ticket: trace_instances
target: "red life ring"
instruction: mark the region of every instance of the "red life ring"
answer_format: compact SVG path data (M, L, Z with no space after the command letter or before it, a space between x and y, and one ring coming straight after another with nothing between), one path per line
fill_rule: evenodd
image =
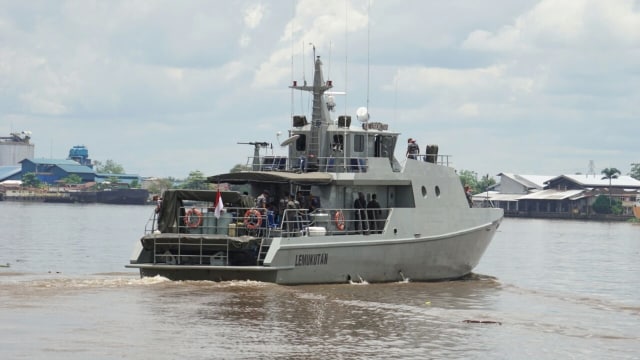
M184 217L184 222L187 227L191 228L195 228L199 227L202 223L203 218L202 216L202 212L195 208L193 208L188 210Z
M259 210L254 208L255 209L250 209L245 212L244 217L244 222L245 226L249 229L255 229L259 228L262 222L262 216Z
M340 211L336 211L334 215L334 221L337 229L341 231L345 229L345 219L343 213Z

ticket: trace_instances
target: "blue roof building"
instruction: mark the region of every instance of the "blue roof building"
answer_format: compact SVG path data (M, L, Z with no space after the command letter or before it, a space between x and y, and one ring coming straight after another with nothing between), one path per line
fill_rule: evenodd
M2 182L8 180L21 180L22 175L21 172L21 166L16 165L13 165L9 166L0 166L0 182Z
M25 159L19 162L22 164L22 174L30 173L34 173L39 180L45 183L54 184L63 179L73 174L77 175L81 178L82 182L91 182L95 181L95 171L87 166L81 165L75 161L71 160L53 159L46 159L40 158L38 159Z

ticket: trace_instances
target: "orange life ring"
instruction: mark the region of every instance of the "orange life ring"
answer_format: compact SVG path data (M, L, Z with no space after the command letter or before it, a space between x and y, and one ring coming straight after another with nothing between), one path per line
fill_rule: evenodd
M191 228L195 228L199 227L202 223L203 218L202 215L201 211L195 208L193 208L188 210L184 217L184 222L187 227Z
M259 210L254 208L246 211L244 215L244 223L248 230L249 229L255 229L259 228L262 222L262 216Z
M345 219L343 213L340 211L336 211L334 215L334 221L337 229L341 231L345 229Z

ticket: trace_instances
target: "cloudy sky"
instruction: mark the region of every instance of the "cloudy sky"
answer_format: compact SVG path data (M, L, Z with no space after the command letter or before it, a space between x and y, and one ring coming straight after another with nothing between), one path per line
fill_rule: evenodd
M183 178L196 169L208 175L227 171L250 156L253 148L236 142L265 141L274 144L273 153L285 153L277 144L286 137L292 113L310 113L308 100L286 88L294 80L312 79L313 44L324 63L325 78L333 80L334 90L347 92L337 98L337 114L355 115L356 108L368 105L372 120L390 124L390 129L403 133L397 155L404 154L404 138L417 138L420 145L439 144L440 153L452 155L455 168L493 175L503 172L546 175L588 173L591 160L598 175L603 168L615 167L628 174L631 163L640 163L640 0L450 0L384 0L196 1L126 0L26 1L0 0L0 137L21 130L32 130L36 157L65 158L73 145L86 145L93 160L113 160L131 174Z

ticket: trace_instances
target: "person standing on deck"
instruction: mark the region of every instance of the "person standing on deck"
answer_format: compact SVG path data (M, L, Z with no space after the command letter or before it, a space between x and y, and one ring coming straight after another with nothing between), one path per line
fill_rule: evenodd
M295 196L292 192L288 197L288 200L286 206L287 212L285 213L286 219L285 218L286 224L287 234L290 235L295 231L301 229L301 218L298 210L300 206L299 202L296 200Z
M296 195L296 200L298 201L299 207L299 213L303 220L307 221L308 219L308 214L309 204L307 200L307 198L303 193L302 191L298 191Z
M420 151L419 145L417 144L415 139L409 137L408 141L407 152L406 154L407 158L413 159L417 159Z
M465 185L464 187L465 195L467 199L469 206L469 207L473 207L472 193L469 185Z
M284 192L278 204L278 217L275 221L279 224L281 224L283 220L283 216L285 211L287 207L287 204L289 200L289 194L288 192Z
M261 210L265 210L266 211L269 200L269 195L270 195L269 191L265 189L256 199L256 205L255 207Z
M321 208L320 199L316 196L312 194L310 194L308 204L309 202L309 213L311 213L320 208Z
M358 192L358 198L354 202L354 209L356 209L355 213L356 217L356 231L362 231L365 235L368 230L367 214L366 210L367 204L365 196L363 192Z
M367 205L367 213L369 221L369 229L374 233L380 233L384 225L382 224L380 220L382 212L380 209L380 205L377 201L377 197L375 193L371 195L371 199Z

